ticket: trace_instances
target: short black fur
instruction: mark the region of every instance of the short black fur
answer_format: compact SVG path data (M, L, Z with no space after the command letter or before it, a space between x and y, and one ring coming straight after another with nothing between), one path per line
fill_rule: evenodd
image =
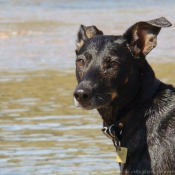
M160 82L159 86L155 89L155 84L156 78L153 70L146 60L145 57L156 45L158 33L162 27L168 27L172 25L169 21L162 17L161 18L145 22L140 22L135 24L124 33L124 35L118 36L112 36L102 35L102 32L92 25L93 35L89 38L83 39L84 37L80 38L82 34L78 34L78 41L83 40L82 45L78 45L76 53L77 57L76 62L76 73L78 84L74 93L75 101L85 109L92 109L96 108L107 126L114 124L128 115L131 119L127 124L122 131L122 136L121 145L128 148L127 160L125 164L121 166L121 174L152 174L156 175L161 174L175 174L175 94L175 90L173 86ZM83 30L87 28L84 25ZM94 29L97 30L94 35Z

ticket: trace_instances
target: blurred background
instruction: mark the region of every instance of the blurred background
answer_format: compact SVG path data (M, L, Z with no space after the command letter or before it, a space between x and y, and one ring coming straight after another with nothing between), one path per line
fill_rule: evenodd
M72 94L76 84L75 73L75 45L76 35L79 28L80 24L89 25L95 25L106 34L113 35L119 35L123 34L125 30L133 24L139 21L150 20L164 16L174 25L169 28L162 29L158 37L158 42L157 47L146 57L153 67L158 78L167 83L175 84L175 80L174 76L175 70L175 26L175 17L174 19L175 5L174 0L150 0L146 1L142 0L103 0L99 1L85 0L0 0L0 174L14 174L12 175L28 174L118 174L118 165L115 161L115 150L111 141L101 133L102 122L101 118L96 111L87 111L74 107Z

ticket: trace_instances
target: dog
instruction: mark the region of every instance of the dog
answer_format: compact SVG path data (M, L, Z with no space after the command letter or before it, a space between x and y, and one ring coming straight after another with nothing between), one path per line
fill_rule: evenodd
M105 35L95 26L86 27L81 25L77 35L76 62L76 76L78 84L74 92L74 99L76 104L87 110L93 109L97 109L103 121L103 127L102 131L112 140L118 155L123 148L124 160L118 160L121 174L152 174L156 175L165 174L175 174L175 88L171 85L165 84L156 78L153 70L147 61L145 56L157 45L157 37L162 27L169 27L172 25L166 18L162 17L154 20L139 22L131 26L124 34L119 36Z

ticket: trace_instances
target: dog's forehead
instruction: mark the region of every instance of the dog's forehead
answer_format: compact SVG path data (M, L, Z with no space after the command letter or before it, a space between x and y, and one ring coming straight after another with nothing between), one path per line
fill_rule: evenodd
M102 35L98 35L94 37L89 39L87 42L87 45L91 45L95 46L99 51L99 48L104 47L102 46L107 46L111 44L120 40L121 40L122 37L120 36L112 36Z
M106 51L106 52L111 50L115 48L116 50L118 45L119 46L123 44L125 40L124 39L122 36L114 36L102 35L98 35L94 37L87 40L84 44L82 50L82 52L94 52L98 53L101 52Z

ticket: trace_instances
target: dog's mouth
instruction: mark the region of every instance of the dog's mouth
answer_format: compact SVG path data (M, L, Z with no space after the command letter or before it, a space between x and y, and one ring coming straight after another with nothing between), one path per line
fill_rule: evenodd
M81 107L87 110L96 109L98 109L108 105L112 100L112 95L110 93L108 94L99 95L101 94L88 95L86 92L85 95L83 91L80 91L80 94L78 91L78 95L75 91L74 94L74 102L76 107Z
M91 105L85 103L81 103L77 101L75 97L74 98L74 103L76 107L81 107L87 110L90 110L96 108Z

